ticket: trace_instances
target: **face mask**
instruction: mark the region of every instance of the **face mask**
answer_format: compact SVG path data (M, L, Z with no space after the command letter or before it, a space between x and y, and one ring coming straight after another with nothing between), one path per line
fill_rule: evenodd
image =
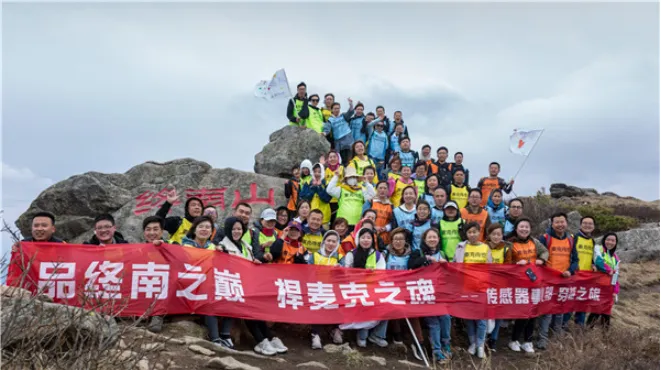
M347 184L351 186L356 186L357 184L357 179L352 177L352 178L347 179Z

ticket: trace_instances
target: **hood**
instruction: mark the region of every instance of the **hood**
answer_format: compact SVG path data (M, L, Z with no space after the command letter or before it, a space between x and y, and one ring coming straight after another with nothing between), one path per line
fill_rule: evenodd
M300 169L306 168L309 169L310 174L312 174L313 170L313 166L311 161L308 159L306 159L301 162ZM302 175L301 173L301 177L303 177Z
M329 169L334 172L339 168L342 166L342 160L341 156L339 152L334 150L330 150L328 154L326 154L325 161L326 159L326 163L328 163L328 169ZM331 153L335 153L338 157L338 163L335 165L334 166L329 163L329 154Z
M406 256L411 254L411 246L407 243L406 242L403 254L399 255L397 254L392 246L393 245L388 245L387 249L388 253L388 254L396 256Z
M350 233L348 234L353 237L354 241L358 239L357 238L358 233L362 228L363 223L365 219L363 218L361 218L356 224L353 231Z
M318 167L320 168L321 173L321 177L320 179L322 182L325 181L325 168L323 164L319 163L315 163L311 170L310 171L312 175L313 180L314 178L314 169Z
M490 194L486 205L495 211L505 208L505 204L501 199L501 203L497 206L493 203L492 199L494 192L498 189L494 189Z
M196 217L191 216L189 213L189 205L191 201L195 200L199 201L202 206L202 209L204 209L204 205L203 200L197 197L189 197L185 203L184 211L185 209L185 218L192 223Z
M230 217L225 220L225 221L223 229L224 232L226 237L231 241L232 229L234 224L238 222L242 224L243 226L243 232L245 235L246 229L246 228L242 221L236 217Z
M359 236L364 229L366 232L370 232L373 236L373 244L371 248L374 250L378 249L377 245L378 245L377 239L377 235L371 229L365 228L358 228L358 224L355 228L359 230L354 234L354 238L355 244L356 249L360 248Z
M340 236L337 232L333 230L329 230L323 236L319 251L320 254L325 257L329 257L329 256L325 249L325 242L327 237L331 235L335 235L338 240L338 246L333 254L334 255L339 255L338 251L341 249L341 243L342 241Z

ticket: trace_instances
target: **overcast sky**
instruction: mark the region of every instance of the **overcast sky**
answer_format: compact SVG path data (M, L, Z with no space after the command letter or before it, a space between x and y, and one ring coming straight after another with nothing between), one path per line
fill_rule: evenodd
M252 96L254 85L284 66L293 86L304 79L311 93L333 92L345 108L347 96L365 102L368 112L382 103L389 114L402 109L416 151L425 143L463 151L474 185L492 160L501 161L503 178L512 176L524 158L508 153L508 138L514 128L546 128L544 136L515 183L515 192L524 196L557 181L650 200L659 199L659 8L655 3L556 3L326 4L78 4L3 4L3 60L2 205L6 219L12 222L46 186L86 171L121 172L147 160L165 161L190 156L215 166L252 171L255 155L268 140L268 134L286 124L285 101L263 101Z

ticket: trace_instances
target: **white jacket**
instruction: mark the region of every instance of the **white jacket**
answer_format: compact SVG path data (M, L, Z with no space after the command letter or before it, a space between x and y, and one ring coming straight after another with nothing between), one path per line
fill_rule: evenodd
M226 236L219 244L218 246L221 251L227 251L227 253L244 258L251 261L254 259L252 248L249 244L242 240L241 239L242 246L248 253L248 258L246 258L241 250Z

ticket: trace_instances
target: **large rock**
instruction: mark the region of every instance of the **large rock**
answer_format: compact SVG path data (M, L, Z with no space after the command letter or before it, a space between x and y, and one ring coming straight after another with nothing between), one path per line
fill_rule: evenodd
M645 224L638 228L617 233L618 239L618 245L617 252L623 262L636 262L650 260L656 260L659 258L660 246L660 236L659 223L654 224ZM601 237L598 241L601 242Z
M564 184L560 183L556 183L550 185L550 193L551 197L555 198L570 197L595 196L600 195L595 189L589 188L581 188L574 186Z
M579 231L580 227L580 221L582 217L578 211L572 211L567 214L568 222L568 226L567 228L570 233L575 235ZM545 232L549 227L551 223L549 219L542 221L539 225L538 230Z
M269 142L262 150L261 152L255 155L255 162L254 169L255 173L285 178L291 178L291 168L300 164L304 159L309 159L313 164L317 162L321 156L326 154L330 149L330 145L325 137L310 129L293 126L286 126L270 135Z
M27 211L19 217L16 224L24 235L30 235L30 218L38 211L49 211L56 215L57 236L71 242L81 242L92 237L93 218L102 213L110 213L115 217L119 231L130 241L137 242L142 239L142 220L146 217L154 214L165 200L168 186L175 186L180 196L181 204L172 208L169 216L183 216L183 203L188 196L198 196L208 204L216 205L221 220L230 215L234 205L243 199L253 205L253 216L258 218L263 208L287 204L284 195L284 180L277 178L235 170L230 168L215 169L205 162L187 158L162 163L147 162L134 167L123 174L106 174L91 172L74 176L53 185L42 192L32 203Z

